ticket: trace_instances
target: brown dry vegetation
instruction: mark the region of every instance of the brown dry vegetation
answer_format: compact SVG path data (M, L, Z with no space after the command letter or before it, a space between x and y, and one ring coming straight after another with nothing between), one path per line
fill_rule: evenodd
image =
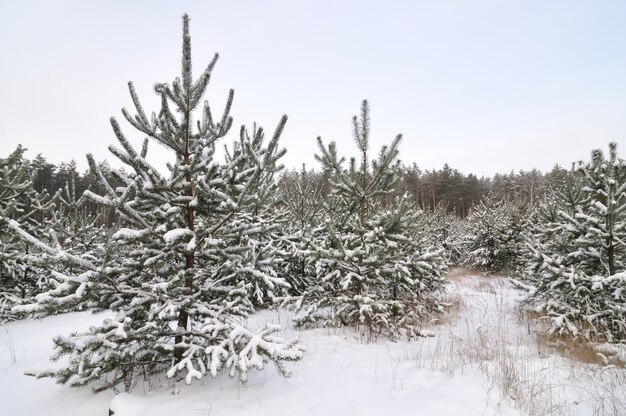
M536 314L528 314L515 306L512 299L503 295L511 284L506 277L486 276L464 269L452 269L448 277L451 285L464 290L451 290L446 294L450 307L447 315L438 317L436 324L438 334L434 340L434 348L428 351L415 350L415 356L418 366L445 372L451 375L462 374L468 366L481 372L504 397L509 397L522 414L536 416L588 414L580 412L583 405L593 415L626 415L626 372L613 363L610 357L596 353L592 344L577 339L547 335L547 323Z
M530 335L531 332L536 334L537 348L538 353L544 357L554 353L558 353L564 357L583 363L601 366L605 366L609 365L621 368L626 368L626 363L618 359L615 351L607 351L606 349L601 352L597 342L592 342L581 336L575 336L568 334L549 334L549 324L547 318L538 312L525 310L518 307L518 320L527 326ZM585 329L585 323L578 323L579 328Z

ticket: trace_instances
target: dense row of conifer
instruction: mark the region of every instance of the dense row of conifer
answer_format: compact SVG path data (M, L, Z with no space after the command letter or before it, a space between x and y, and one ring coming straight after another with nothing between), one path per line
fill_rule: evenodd
M441 169L421 170L415 163L409 164L401 162L391 167L395 172L397 180L389 197L402 195L407 192L418 207L428 212L443 208L461 218L467 217L483 198L490 195L498 199L532 201L543 197L549 189L553 189L565 183L572 170L556 165L548 172L542 172L536 169L516 172L512 171L507 174L496 174L492 177L478 176L472 173L466 174L445 164ZM54 194L73 178L75 185L76 198L80 197L87 188L99 194L104 191L96 178L90 170L81 173L75 160L57 165L48 161L43 154L38 154L34 159L30 160L22 156L26 174L33 179L33 186L36 191ZM330 192L328 177L323 175L318 167L313 166L306 170L310 181L320 183L320 191L324 196ZM301 169L284 170L279 175L280 186L288 186L295 181L301 173ZM107 180L114 182L113 167L105 160L97 164ZM410 155L405 155L405 159L410 159ZM23 151L21 147L15 150Z

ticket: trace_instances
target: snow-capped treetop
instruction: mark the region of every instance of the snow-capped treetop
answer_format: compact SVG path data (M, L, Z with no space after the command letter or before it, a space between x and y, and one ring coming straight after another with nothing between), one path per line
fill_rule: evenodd
M331 142L327 147L319 136L317 140L320 153L314 156L321 163L324 170L332 172L331 180L333 192L349 204L347 212L352 213L358 209L361 226L365 223L367 213L372 209L371 205L375 203L374 198L390 192L397 179L393 167L397 161L399 144L402 138L401 134L397 135L389 146L382 146L377 159L370 160L369 145L370 128L369 123L369 104L366 99L362 103L360 118L355 115L353 119L353 137L360 155L360 161L357 166L357 158L351 158L347 169L343 165L345 157L338 157L335 142Z

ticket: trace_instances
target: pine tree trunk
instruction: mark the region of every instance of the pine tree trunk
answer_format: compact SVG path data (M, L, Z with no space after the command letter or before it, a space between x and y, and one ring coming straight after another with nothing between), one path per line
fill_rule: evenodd
M185 134L185 152L183 156L183 162L185 166L189 166L190 162L189 147L189 129L190 117L189 110L185 114L186 129ZM177 330L186 331L188 324L189 315L187 311L182 309L179 313L179 317L177 326ZM187 228L194 232L194 208L189 205L190 201L189 200L186 211ZM189 253L185 255L185 270L194 269L195 257L194 253ZM185 196L189 197L193 197L193 187L191 174L187 172L187 178L188 186L185 192ZM193 281L193 276L188 272L185 282L185 287L189 295L192 293ZM183 349L179 348L175 350L174 359L178 362L182 359ZM183 343L183 335L177 335L175 338L175 344ZM189 109L189 102L187 103L187 109Z
M613 198L613 193L611 188L609 191L609 197L604 201L601 202L608 207L608 210L606 218L606 227L608 234L606 241L607 245L607 249L609 272L610 276L614 275L616 271L615 267L613 233L614 229L613 216L612 204L610 202Z
M615 266L614 251L614 246L612 241L612 237L608 237L610 238L607 238L608 247L607 251L608 257L609 275L611 276L615 274L616 272Z
M26 287L28 275L28 266L27 264L24 268L23 282L22 289L22 299L26 299ZM29 250L29 246L27 243L25 246L25 252L27 258L28 256Z
M362 227L364 225L365 213L365 197L361 197L360 202L359 200L360 210L360 223Z
M435 187L433 183L431 190L432 194L432 200L431 211L435 212L434 211L436 206L436 198Z

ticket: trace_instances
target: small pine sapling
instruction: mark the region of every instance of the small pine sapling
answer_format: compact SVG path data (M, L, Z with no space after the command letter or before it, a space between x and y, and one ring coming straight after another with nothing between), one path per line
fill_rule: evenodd
M46 220L53 212L57 195L51 197L45 192L37 192L33 186L34 172L29 170L28 162L23 158L25 148L19 146L8 157L0 160L0 321L11 320L23 315L12 308L20 305L31 303L34 297L46 287L50 262L47 254L31 241L23 239L13 232L13 228L22 228L38 239L48 239L49 234Z
M467 219L465 242L467 256L464 263L469 266L490 273L505 271L514 272L523 268L523 259L525 247L525 235L530 225L533 212L530 204L519 202L508 202L496 199L492 196L486 196Z
M286 260L283 265L281 272L290 285L289 295L296 296L301 294L315 282L315 267L311 255L311 249L314 244L313 240L319 237L319 225L322 220L323 212L323 198L322 187L324 178L312 172L307 172L304 163L301 170L292 175L284 175L281 181L281 199L286 220L284 224L285 233L280 241L280 247L284 250Z

